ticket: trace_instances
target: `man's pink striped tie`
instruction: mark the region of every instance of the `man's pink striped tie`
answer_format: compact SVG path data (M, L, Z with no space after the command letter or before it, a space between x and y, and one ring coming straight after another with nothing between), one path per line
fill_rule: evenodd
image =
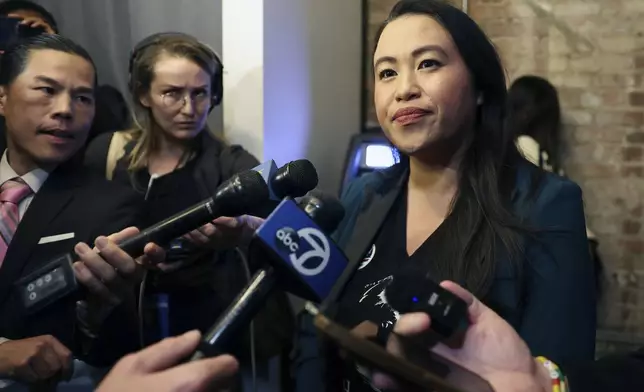
M0 188L0 267L2 266L7 250L20 221L19 208L19 203L32 192L31 188L19 178L15 178L5 182Z

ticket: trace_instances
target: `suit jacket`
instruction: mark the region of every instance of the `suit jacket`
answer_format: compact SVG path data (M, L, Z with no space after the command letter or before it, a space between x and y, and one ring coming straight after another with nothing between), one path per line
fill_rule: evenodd
M55 257L71 251L77 242L83 241L92 246L95 238L100 235L108 235L129 226L138 226L139 199L128 189L77 169L76 162L58 167L51 173L32 201L21 221L7 251L0 273L0 336L12 339L19 339L47 334L53 335L72 351L74 355L96 366L109 365L126 353L136 349L136 323L124 306L117 308L107 320L89 352L81 349L81 341L76 324L76 305L73 296L65 298L30 316L23 315L13 283L42 266ZM74 238L39 245L40 238L74 232Z
M484 301L514 327L526 342L534 355L543 355L557 363L593 359L595 343L596 309L593 265L591 261L585 227L581 189L574 183L555 174L535 172L541 170L526 162L522 162L517 166L515 186L511 197L514 213L530 228L538 229L535 238L525 236L523 247L524 259L523 274L519 276L508 257L499 257L493 283ZM384 171L371 173L357 179L345 191L341 199L347 213L333 236L337 243L345 251L350 263L322 308L331 314L342 291L373 242L387 214L406 183L407 175L398 165ZM310 317L303 316L300 321L300 330L296 357L297 389L309 392L315 384L323 385L323 363Z

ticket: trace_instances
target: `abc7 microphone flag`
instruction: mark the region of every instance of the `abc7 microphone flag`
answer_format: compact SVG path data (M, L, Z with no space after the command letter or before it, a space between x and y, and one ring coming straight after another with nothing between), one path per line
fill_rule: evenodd
M275 254L272 263L277 270L283 272L279 275L288 277L286 284L292 287L291 292L306 299L318 302L327 296L348 264L346 258L340 249L326 235L314 221L291 199L284 199L255 233L255 237L260 240L264 248Z

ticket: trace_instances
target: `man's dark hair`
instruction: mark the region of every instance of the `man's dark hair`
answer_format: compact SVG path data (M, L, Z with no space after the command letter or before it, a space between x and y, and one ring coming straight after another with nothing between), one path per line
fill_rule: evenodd
M25 0L8 0L0 3L0 15L5 16L13 12L21 10L28 10L39 14L52 28L54 32L58 33L58 27L53 15L42 6L33 2Z
M94 69L95 73L94 85L97 86L97 68L88 52L81 46L70 39L59 35L53 35L45 34L22 40L9 47L1 57L0 64L0 86L10 86L24 70L28 61L31 52L37 50L54 50L79 56L91 63Z

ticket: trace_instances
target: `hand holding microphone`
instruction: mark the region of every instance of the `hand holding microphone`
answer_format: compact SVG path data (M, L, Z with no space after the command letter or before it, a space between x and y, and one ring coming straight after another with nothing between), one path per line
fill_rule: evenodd
M118 243L120 250L133 258L137 258L145 254L145 249L152 243L163 247L177 238L222 216L241 216L266 203L271 194L285 193L290 196L304 193L317 185L317 173L311 163L305 160L291 162L270 176L268 171L263 173L251 170L235 175L220 185L213 196L182 211ZM83 271L77 271L71 265L78 259L75 251L57 257L22 279L15 284L25 312L31 314L78 290L77 274L83 280L96 282L102 279L91 279L102 274L79 266ZM109 272L105 267L102 275L108 274L107 279L114 282L118 277L111 265ZM95 283L89 290L101 291L109 297L108 293ZM90 255L94 252L86 252L86 246L81 246L81 254ZM45 286L36 284L43 281L52 283ZM92 277L86 272L92 272Z
M268 161L251 170L260 174L267 186L270 200L280 201L285 197L300 197L317 186L318 180L317 172L310 161L302 159L290 162L278 169L273 161ZM251 215L244 215L237 217L220 217L183 236L197 246L223 250L247 245L250 241L255 230L260 227L264 219Z
M83 318L88 329L92 331L97 330L114 308L124 301L133 301L132 297L135 285L139 282L142 270L141 265L155 264L164 260L165 254L163 248L150 242L144 246L144 255L135 259L119 248L119 243L139 234L139 230L134 227L130 227L106 237L102 236L97 238L95 242L96 246L93 250L86 243L80 243L75 246L75 252L79 258L72 265L76 280L86 288L88 294L81 304L85 316Z
M183 335L166 339L134 354L125 357L118 362L98 387L97 392L135 392L144 391L167 392L194 392L218 390L225 387L228 379L234 375L239 367L237 361L231 356L222 356L200 360L186 364L178 365L187 355L193 351L199 342L200 334L196 331L192 331Z
M244 215L236 217L220 217L183 236L194 244L204 248L211 248L221 250L230 249L239 246L243 246L249 242L255 230L260 227L265 219L251 215Z
M254 233L250 251L251 258L261 258L266 266L257 271L244 291L242 291L204 337L191 360L196 360L229 351L235 343L239 333L243 331L263 305L274 289L278 288L303 298L317 302L326 297L347 265L346 258L339 249L328 237L326 233L332 232L344 217L344 209L337 199L314 191L300 200L299 204L288 198L283 201Z

